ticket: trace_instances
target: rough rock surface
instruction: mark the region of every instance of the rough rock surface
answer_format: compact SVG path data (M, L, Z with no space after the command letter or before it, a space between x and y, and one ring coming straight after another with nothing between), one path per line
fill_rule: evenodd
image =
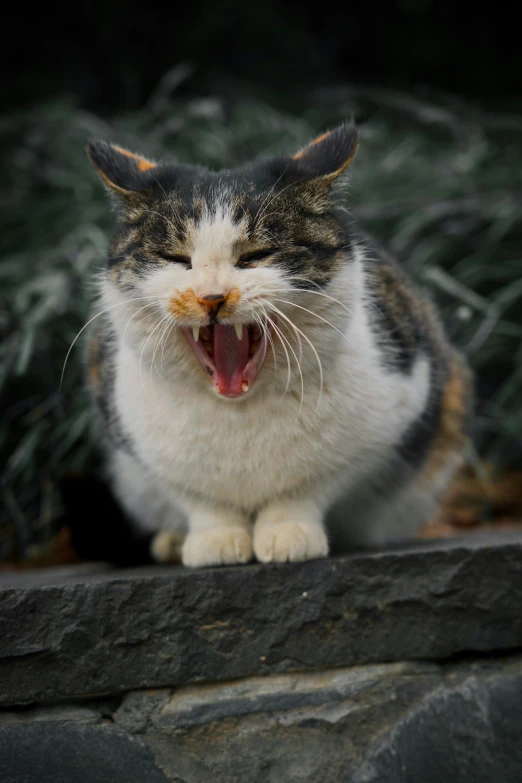
M244 783L279 783L290 780L336 783L345 780L354 783L440 783L445 780L455 783L510 783L522 779L522 744L519 737L522 726L522 660L439 667L435 665L399 664L359 667L313 674L276 676L217 686L193 686L175 691L167 702L152 708L143 736L167 773L188 783ZM115 716L117 724L129 727L126 718L131 693Z
M99 703L84 707L27 708L0 714L0 780L5 783L220 783L283 783L292 780L314 783L418 783L487 783L515 783L522 779L522 657L451 663L398 663L362 666L319 672L255 677L233 682L127 693L118 703Z
M119 572L100 569L3 577L0 583L0 706L54 701L91 694L116 694L131 690L298 671L302 672L380 662L446 658L454 654L512 650L522 645L522 536L513 534L498 538L478 537L371 554L357 554L301 564L239 567L192 571L178 567Z
M0 729L0 780L4 783L166 783L176 779L165 775L156 764L151 750L142 743L110 725L99 723L70 722L55 720L47 722L41 718L37 722L12 723Z

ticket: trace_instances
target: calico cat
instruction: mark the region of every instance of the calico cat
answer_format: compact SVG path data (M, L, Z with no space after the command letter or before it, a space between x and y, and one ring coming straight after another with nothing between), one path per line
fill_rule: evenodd
M338 192L357 147L356 127L344 125L322 135L296 154L260 160L234 169L214 172L198 165L153 162L117 146L94 140L88 147L88 154L118 210L118 223L101 286L102 315L95 319L88 346L89 382L107 434L111 482L117 498L137 528L156 531L150 550L157 561L181 560L189 566L301 560L327 556L331 542L341 547L377 545L411 535L434 511L437 498L461 461L470 411L471 379L461 355L449 345L434 309L395 261L356 234Z

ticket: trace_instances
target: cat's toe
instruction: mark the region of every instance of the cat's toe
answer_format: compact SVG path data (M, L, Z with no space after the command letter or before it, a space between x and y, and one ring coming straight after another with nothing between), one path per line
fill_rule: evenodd
M254 551L258 560L265 563L270 562L303 561L328 556L328 541L322 526L314 523L289 521L282 523L264 525L254 533Z
M252 538L249 531L241 527L233 526L188 533L182 548L182 560L184 565L191 567L242 564L249 562L253 556Z
M153 559L160 563L180 563L183 540L183 535L179 533L166 531L156 534L152 540L150 547L150 553Z

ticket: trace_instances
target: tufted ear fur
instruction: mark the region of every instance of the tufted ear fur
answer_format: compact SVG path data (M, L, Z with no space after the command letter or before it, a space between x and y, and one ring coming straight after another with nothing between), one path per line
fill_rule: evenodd
M358 144L358 133L354 123L340 126L334 130L324 133L292 157L298 163L301 176L312 179L319 178L325 178L331 181L335 180L346 168L355 156Z
M92 164L104 183L114 195L125 198L147 190L153 186L155 181L149 172L156 168L156 164L139 155L132 153L127 150L103 141L96 140L89 143L87 149L87 153Z

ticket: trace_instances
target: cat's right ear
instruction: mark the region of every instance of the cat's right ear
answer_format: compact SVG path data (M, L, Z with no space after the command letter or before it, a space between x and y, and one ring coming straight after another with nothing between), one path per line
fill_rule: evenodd
M325 132L293 156L293 160L300 166L303 177L314 179L321 179L326 182L333 182L342 174L354 158L358 144L358 132L353 122L338 127L331 131Z
M87 147L87 154L93 166L111 194L122 200L134 200L141 195L145 195L148 190L152 188L155 183L155 179L151 171L156 168L156 164L123 148L101 141L91 141Z

